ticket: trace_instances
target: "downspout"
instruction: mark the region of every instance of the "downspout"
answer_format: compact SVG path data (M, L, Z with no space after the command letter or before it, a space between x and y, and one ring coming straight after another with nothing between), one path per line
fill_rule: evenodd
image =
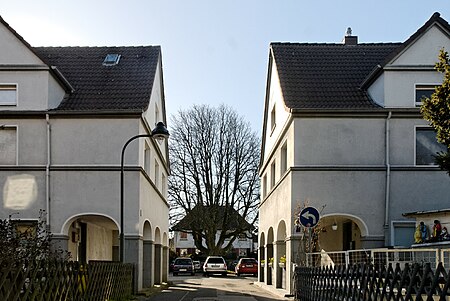
M386 235L389 228L389 219L390 197L390 176L391 172L390 159L390 120L392 116L392 112L390 111L389 111L385 124L385 156L386 174L385 197L385 222L384 220L385 235Z
M50 230L50 170L51 156L51 152L50 145L51 147L50 138L51 129L50 125L49 114L46 114L46 124L47 146L47 153L46 174L46 227L49 232Z

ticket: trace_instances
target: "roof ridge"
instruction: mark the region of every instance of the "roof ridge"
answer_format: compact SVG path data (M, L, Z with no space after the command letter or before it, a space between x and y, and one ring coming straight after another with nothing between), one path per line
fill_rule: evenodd
M349 46L342 43L333 43L323 42L325 43L317 42L310 43L308 42L272 42L269 44L274 45L288 45L297 46L295 45L302 46L309 46L307 45L313 46L315 45L320 46L324 46L322 45L329 46ZM356 45L352 45L352 47L357 46L363 46L370 45L368 46L375 45L380 45L380 46L401 44L404 42L370 42L366 43L359 43Z

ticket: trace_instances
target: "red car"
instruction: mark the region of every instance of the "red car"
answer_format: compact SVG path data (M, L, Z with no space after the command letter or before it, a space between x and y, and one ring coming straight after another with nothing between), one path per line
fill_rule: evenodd
M255 276L257 276L258 270L258 263L256 259L250 258L241 258L237 264L235 268L236 275L239 276L243 274L251 274Z

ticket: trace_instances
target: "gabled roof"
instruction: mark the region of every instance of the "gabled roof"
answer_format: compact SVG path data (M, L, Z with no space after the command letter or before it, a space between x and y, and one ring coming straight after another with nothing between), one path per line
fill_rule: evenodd
M366 92L360 89L361 82L366 78L376 65L381 63L387 55L399 47L400 43L359 44L355 45L331 44L284 43L271 43L271 51L278 73L285 104L289 109L371 109L380 107L370 100Z
M270 57L273 61L279 76L280 84L286 107L293 110L318 109L374 109L381 108L371 100L365 89L379 74L383 66L394 58L419 37L430 27L437 23L450 33L450 26L445 20L441 18L439 13L435 13L419 30L403 43L365 43L353 45L338 44L298 43L270 43Z
M201 227L201 223L205 220L215 211L216 214L218 214L217 220L222 220L226 211L224 206L195 206L191 211L187 213L185 217L172 227L172 230L177 231L186 231L193 230L192 224ZM228 229L233 230L239 228L244 228L251 230L255 228L247 222L235 209L231 209L228 213L232 215L228 219ZM222 230L221 225L217 224L218 230Z
M146 110L148 106L161 50L159 46L143 46L139 47L34 47L34 51L50 66L55 66L75 90L67 96L55 110L60 111L109 111L122 110L139 111ZM107 54L120 54L120 60L117 65L107 66L102 64Z

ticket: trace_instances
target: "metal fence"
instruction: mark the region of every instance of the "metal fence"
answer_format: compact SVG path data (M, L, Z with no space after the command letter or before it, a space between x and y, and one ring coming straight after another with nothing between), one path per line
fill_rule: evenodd
M77 262L73 262L50 260L33 260L26 262L12 262L0 261L0 300L17 301L51 301L55 300L86 301L125 300L132 295L133 268L133 264L124 264L116 262L91 262L88 264L82 265Z
M321 251L323 252L310 253L306 254L306 266L311 267L342 266L340 265L348 266L365 263L366 264L373 264L387 266L390 264L394 265L398 264L403 268L406 264L410 264L418 263L423 265L429 263L432 268L436 268L441 261L444 268L450 268L450 249L386 249L357 250L347 251L329 252Z
M405 264L403 268L397 263L394 269L392 264L383 265L361 264L346 266L347 265L320 267L299 267L295 269L294 282L295 299L301 301L361 300L365 301L380 300L450 300L450 271L446 270L440 262L433 270L430 263L423 264Z

